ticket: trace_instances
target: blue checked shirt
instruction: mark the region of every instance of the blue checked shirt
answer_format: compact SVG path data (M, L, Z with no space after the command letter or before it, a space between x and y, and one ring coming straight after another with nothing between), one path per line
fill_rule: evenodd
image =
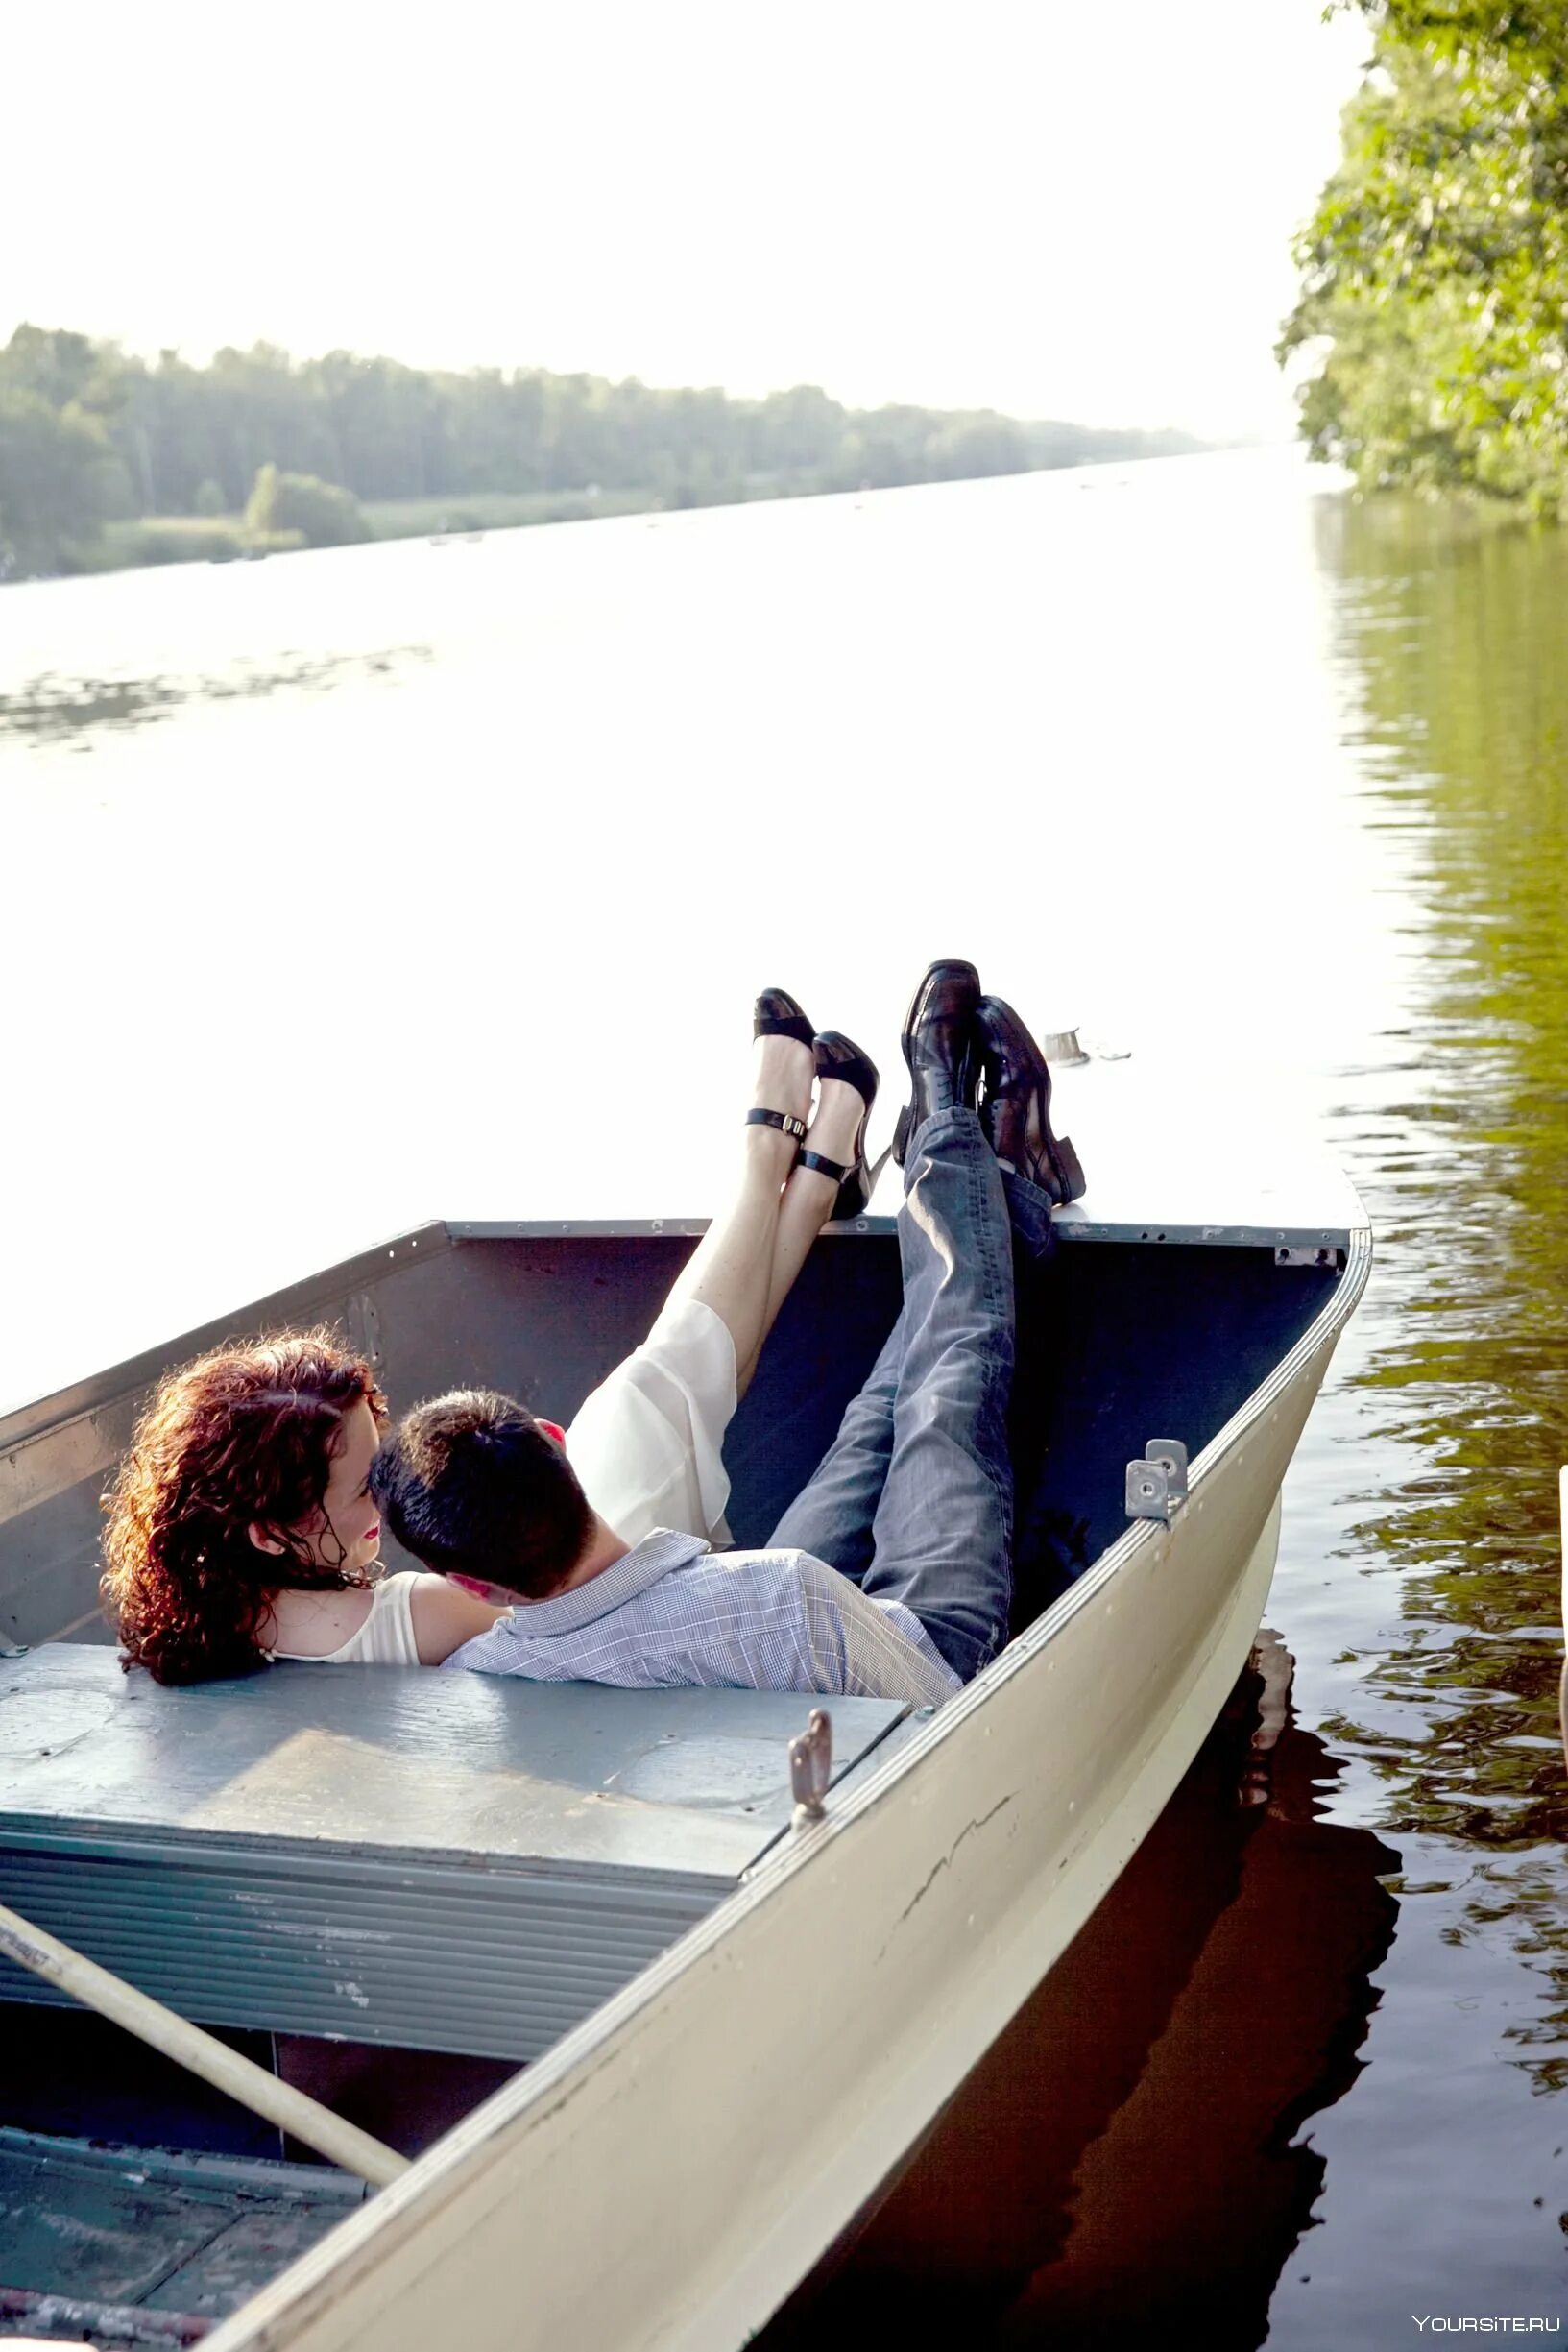
M579 1587L545 1600L522 1604L446 1658L445 1667L557 1682L585 1680L627 1687L712 1685L900 1699L919 1705L939 1704L961 1685L916 1617L900 1603L869 1599L848 1578L799 1549L712 1553L705 1540L658 1529L615 1564Z

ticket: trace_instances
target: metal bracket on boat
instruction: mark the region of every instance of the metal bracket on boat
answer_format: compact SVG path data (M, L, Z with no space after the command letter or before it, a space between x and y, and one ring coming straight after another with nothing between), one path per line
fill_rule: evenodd
M825 1817L824 1802L832 1776L832 1726L826 1709L812 1709L805 1732L793 1737L788 1745L791 1791L795 1804L792 1826L798 1829Z
M1170 1520L1178 1505L1187 1500L1189 1457L1186 1446L1180 1440L1157 1439L1146 1442L1145 1457L1126 1465L1125 1511L1132 1517Z

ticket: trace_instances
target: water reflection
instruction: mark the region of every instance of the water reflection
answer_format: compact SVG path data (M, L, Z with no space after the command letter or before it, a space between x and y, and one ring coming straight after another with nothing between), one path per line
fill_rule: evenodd
M389 678L407 666L431 659L429 645L401 644L368 653L338 655L283 654L269 663L237 661L221 672L205 675L87 678L42 671L26 679L13 691L0 694L0 740L8 736L35 745L70 745L87 751L94 729L134 727L168 718L187 704L259 697L289 689L316 691Z
M12 861L69 885L19 896L7 937L18 1005L47 987L49 1020L21 1023L11 1089L50 1141L24 1206L38 1246L10 1277L6 1338L19 1395L67 1378L424 1214L689 1214L703 1156L728 1148L718 1085L688 1092L704 1130L682 1155L561 1154L551 1081L496 1090L489 1028L449 1019L448 973L487 987L559 970L601 1026L616 1018L644 895L723 909L741 850L808 775L833 792L831 860L817 825L768 832L769 890L747 899L746 957L874 1037L896 945L973 940L1008 994L1137 1025L1198 1072L1227 993L1256 1055L1333 1089L1336 1143L1373 1212L1379 1261L1289 1479L1273 1616L1300 1660L1297 1700L1318 1812L1303 1832L1215 1804L1149 1913L1150 1949L1084 1990L1077 2026L1039 1996L1040 2057L1021 2021L977 2102L956 2102L957 2156L921 2155L930 2249L908 2229L910 2289L893 2284L896 2200L865 2243L908 2336L933 2270L973 2278L982 2326L1079 2327L1100 2199L1094 2103L1147 2210L1121 2216L1129 2277L1181 2262L1161 2210L1214 2130L1251 2149L1214 2278L1236 2270L1277 2352L1381 2352L1427 2310L1561 2311L1568 2127L1551 2094L1568 2080L1555 1487L1568 1445L1568 535L1482 529L1457 512L1312 501L1246 458L1147 471L1111 499L1049 477L682 520L493 537L461 582L444 553L383 546L225 570L222 600L188 571L7 593L6 747L40 746L5 799ZM299 1112L300 1031L190 978L223 964L231 934L269 939L276 967L316 968L325 905L298 877L302 840L310 873L357 874L374 916L377 986L408 1068L440 1067L456 1121L384 1120L350 1188L278 1181L274 1154L228 1152L214 1185L208 1139L249 1133L256 1099ZM1207 2032L1229 2012L1271 2066L1262 1994L1285 1946L1270 1918L1325 1946L1341 2056L1300 2077L1328 2098L1369 2003L1344 1955L1387 1932L1363 1865L1333 1866L1340 1828L1398 1844L1401 1910L1354 2093L1315 2111L1311 2151L1291 2150L1288 2098L1266 2149L1176 2068L1154 2107L1180 1966L1214 1963ZM197 694L247 647L270 691L298 646L326 648L323 684L373 679L377 645L421 661L419 691L276 697L226 729L222 828L200 701L153 736L88 687L59 736L27 706L122 674ZM711 926L683 923L660 936L671 1020L624 1062L625 1132L656 1132L683 1070L712 1066L730 1032ZM995 794L1032 886L982 900L976 861L928 854L955 776ZM164 1153L109 1152L147 1119L140 1008L175 998L197 1041ZM1217 1961L1271 1854L1283 1880L1254 1912L1256 1982ZM48 745L99 745L90 812L56 790ZM1101 2005L1137 2010L1142 1968L1158 1980L1116 2056L1087 2055ZM1056 2101L1077 2114L1082 2160L1049 2131ZM1311 2239L1278 2269L1320 2173ZM454 821L425 823L437 777Z
M1457 1942L1507 1919L1516 1952L1549 1977L1548 2011L1506 2030L1540 2089L1564 2083L1568 1994L1559 1845L1568 1823L1557 1711L1561 1644L1556 1479L1568 1449L1568 671L1562 657L1568 539L1473 521L1435 509L1326 504L1319 517L1322 562L1338 583L1339 650L1356 686L1358 740L1379 821L1402 834L1413 885L1408 934L1420 958L1407 1055L1417 1084L1375 1125L1347 1110L1343 1135L1378 1225L1385 1299L1353 1382L1376 1410L1367 1430L1378 1484L1356 1498L1355 1546L1398 1574L1401 1626L1326 1728L1366 1760L1383 1785L1388 1829L1455 1843L1458 1879L1463 1852L1490 1857L1446 1937Z
M1113 2344L1201 2330L1210 2344L1381 2345L1421 2310L1560 2312L1565 2133L1549 2096L1568 2086L1568 1982L1557 1467L1568 1458L1568 534L1503 528L1445 510L1323 500L1315 510L1316 556L1329 595L1346 770L1399 953L1388 1001L1368 1003L1362 1058L1339 1079L1334 1138L1367 1201L1379 1240L1376 1276L1291 1474L1273 1611L1311 1660L1308 1731L1286 1733L1261 1822L1216 1804L1224 1774L1211 1749L1097 1917L962 2093L839 2271L804 2291L780 2325L779 2345L820 2315L997 2343Z
M1397 1906L1382 1881L1400 1858L1367 1831L1324 1820L1325 1794L1341 1767L1289 1712L1289 1655L1266 1634L1260 1660L1129 1868L937 2122L884 2203L865 2222L840 2265L818 2272L760 2340L772 2352L865 2328L910 2340L1066 2347L1191 2335L1218 2349L1260 2344L1276 2279L1310 2220L1324 2163L1298 2136L1306 2119L1341 2097L1361 2070L1358 2054L1375 2000L1368 1978L1388 1949Z

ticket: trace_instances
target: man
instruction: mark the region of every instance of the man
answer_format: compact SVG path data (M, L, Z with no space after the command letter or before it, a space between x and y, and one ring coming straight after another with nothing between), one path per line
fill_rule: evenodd
M429 1567L485 1579L519 1596L512 1613L452 1654L446 1666L547 1680L593 1680L624 1685L711 1685L878 1696L936 1705L981 1668L1006 1638L1011 1585L1012 1481L1004 1430L1014 1351L1013 1233L1033 1253L1049 1247L1051 1205L1083 1188L1071 1147L1049 1132L1049 1072L1026 1030L1001 1000L983 998L971 964L934 963L917 989L903 1037L912 1094L902 1127L906 1197L898 1221L905 1301L897 1324L826 1458L763 1551L713 1554L698 1536L660 1529L630 1545L594 1513L563 1448L521 1405L489 1393L463 1392L417 1408L386 1444L373 1473L373 1491L397 1538ZM976 1107L984 1077L985 1125Z

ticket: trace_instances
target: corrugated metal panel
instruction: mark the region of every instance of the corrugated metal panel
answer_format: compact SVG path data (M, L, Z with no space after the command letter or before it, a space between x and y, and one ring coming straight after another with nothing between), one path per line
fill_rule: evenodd
M0 1899L178 2011L209 2025L253 2026L511 2059L531 2059L599 2004L729 1892L729 1880L673 1876L631 1881L591 1872L564 1879L524 1872L412 1866L404 1856L363 1857L349 1874L306 1858L202 1855L176 1842L114 1855L102 1844L18 1840L12 1832L0 1855ZM28 1973L0 1962L0 2000L59 2000Z

